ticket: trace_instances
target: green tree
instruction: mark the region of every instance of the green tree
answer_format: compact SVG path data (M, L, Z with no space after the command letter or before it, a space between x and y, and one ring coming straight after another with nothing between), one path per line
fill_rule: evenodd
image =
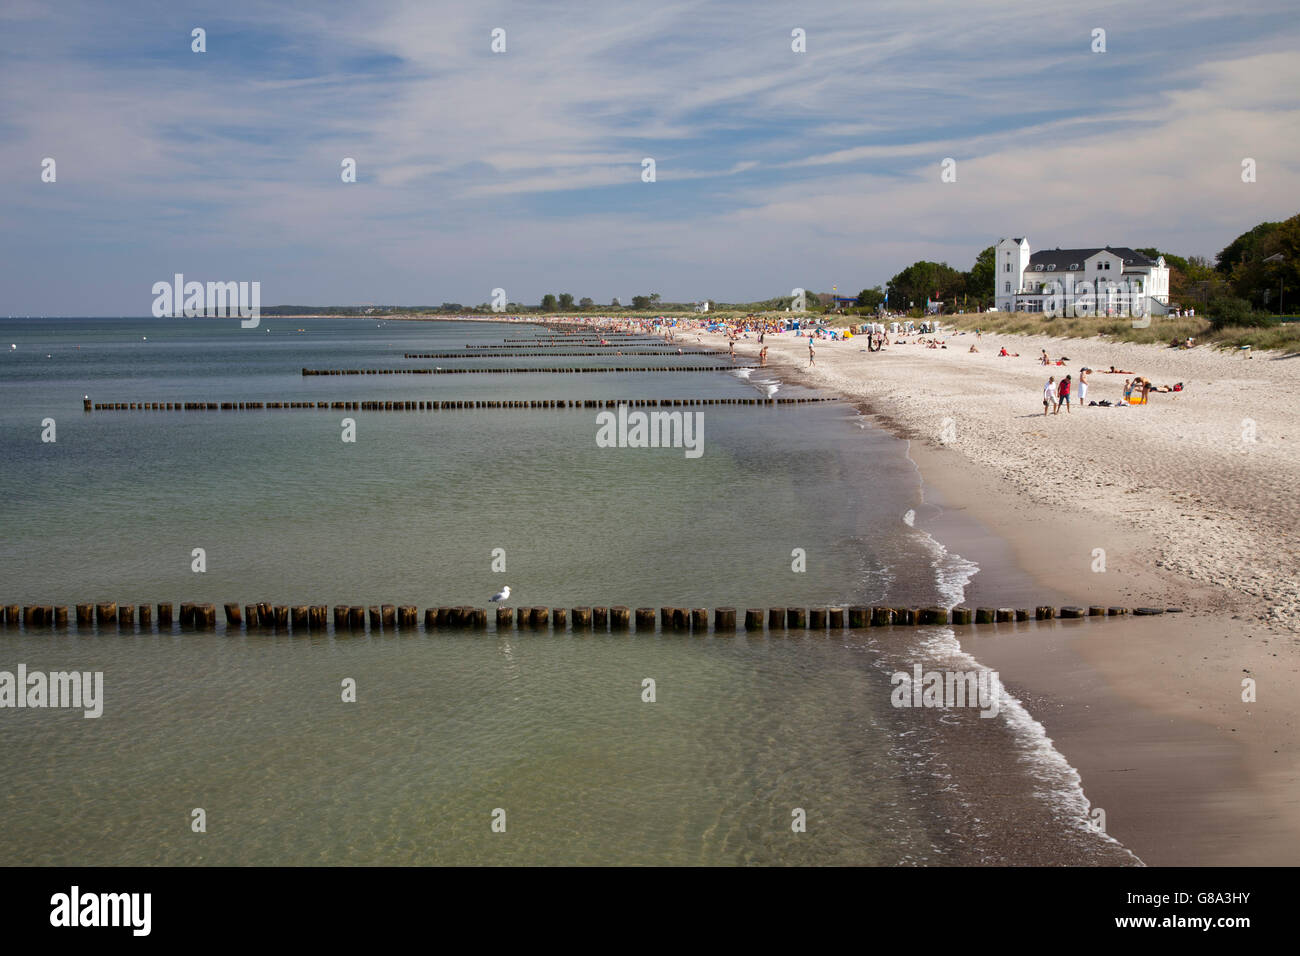
M611 301L611 308L616 309L622 308L621 304L618 298L614 297Z
M556 312L557 302L555 295L548 293L544 295L544 296L541 302L541 310L547 312Z
M648 311L652 306L652 297L644 295L633 295L631 309L638 311Z
M863 289L858 295L855 303L857 307L864 308L873 309L883 303L885 297L883 291L879 285L867 289Z
M987 247L978 254L974 264L969 272L965 274L966 284L965 292L978 305L985 302L991 303L995 296L996 264L996 249L992 245Z
M573 311L574 297L571 293L561 293L558 297L558 303L560 311Z
M589 297L584 297L579 300L579 307L584 310L592 308L594 305L593 299Z
M920 309L929 298L936 298L950 304L957 300L966 292L965 275L945 264L922 260L912 264L890 279L887 285L890 300L895 308L904 309L910 301Z
M1247 232L1240 235L1221 251L1216 258L1216 270L1225 276L1230 276L1239 264L1263 257L1259 254L1260 244L1283 224L1278 222L1262 222Z

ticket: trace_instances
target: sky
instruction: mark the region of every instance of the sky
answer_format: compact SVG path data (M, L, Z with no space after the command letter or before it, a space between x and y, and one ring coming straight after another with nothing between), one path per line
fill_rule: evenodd
M0 0L0 315L149 315L155 281L260 281L262 305L428 305L488 302L497 287L512 301L536 304L547 291L608 301L657 292L667 301L756 301L804 288L854 294L925 258L968 270L978 252L1002 236L1028 236L1032 248L1116 245L1211 257L1250 226L1300 213L1300 20L1293 0L1106 2L624 2L222 2ZM356 160L356 183L342 181L343 159ZM206 53L192 51L194 28L206 31ZM41 181L44 159L54 159L55 182ZM1244 159L1255 160L1255 182L1242 182ZM943 160L954 159L955 181L943 182ZM493 30L504 30L505 52L493 52ZM1094 30L1105 30L1105 52L1094 52ZM654 182L643 181L644 159L654 159Z

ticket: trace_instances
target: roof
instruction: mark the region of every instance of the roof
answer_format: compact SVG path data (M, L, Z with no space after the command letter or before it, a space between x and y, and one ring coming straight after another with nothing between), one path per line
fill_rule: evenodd
M1106 251L1119 256L1123 261L1123 267L1143 268L1156 265L1156 261L1128 247L1108 247L1042 250L1031 254L1029 261L1029 271L1037 271L1033 268L1039 265L1054 267L1049 271L1070 271L1071 265L1080 270L1086 260L1100 252Z

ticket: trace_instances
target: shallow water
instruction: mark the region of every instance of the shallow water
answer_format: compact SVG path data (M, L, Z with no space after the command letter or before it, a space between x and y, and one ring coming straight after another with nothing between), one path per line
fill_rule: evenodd
M0 803L0 836L11 863L867 863L1127 861L1123 851L1080 826L1077 785L1009 706L992 721L973 712L891 708L889 673L960 658L946 628L788 636L483 634L276 635L213 634L0 633L0 669L104 671L104 717L88 720L68 711L0 709L0 770L11 783ZM482 606L505 583L514 605L738 606L956 603L972 568L902 518L920 503L920 483L900 441L862 424L846 405L700 408L705 454L689 459L681 449L597 448L594 410L389 412L82 412L82 401L289 401L756 396L778 384L769 372L305 377L300 368L730 364L719 356L408 360L401 353L447 351L529 335L519 325L264 319L260 330L202 320L0 320L0 527L0 599L8 603L211 601ZM343 416L357 419L357 442L340 441ZM208 833L190 832L193 808L207 811ZM344 678L356 680L357 703L340 700ZM56 419L57 442L41 442L44 418ZM207 571L191 570L193 548L204 548ZM806 812L806 832L791 831L794 810ZM495 809L505 810L506 832L490 829ZM655 702L642 701L644 679L655 681ZM494 549L503 549L506 573L493 572Z

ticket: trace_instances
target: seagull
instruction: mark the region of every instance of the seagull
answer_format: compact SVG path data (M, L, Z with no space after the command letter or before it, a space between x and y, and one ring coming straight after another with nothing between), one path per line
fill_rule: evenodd
M490 602L497 602L505 600L509 598L511 590L509 586L505 586L502 590L498 592L490 598Z

